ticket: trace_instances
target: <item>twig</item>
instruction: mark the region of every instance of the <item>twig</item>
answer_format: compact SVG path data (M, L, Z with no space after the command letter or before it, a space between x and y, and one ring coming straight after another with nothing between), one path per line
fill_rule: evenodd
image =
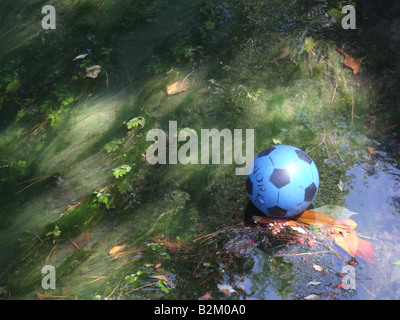
M51 250L49 254L46 258L45 262L47 263L51 255L58 245L58 242Z
M108 0L100 0L98 4L97 5L99 8L100 11L104 5L107 1Z
M42 243L40 243L29 252L28 253L28 254L23 257L20 261L22 262L23 261L35 252L40 247Z
M79 251L81 249L72 239L71 240L69 236L68 238L69 240Z
M325 141L326 136L326 132L324 129L324 133L323 138L320 144L311 150L306 152L308 153L308 154L312 152L321 146Z
M199 240L204 239L201 243L202 243L207 240L219 234L220 233L224 232L240 225L242 225L242 223L238 223L238 224L218 230L209 234L202 236L199 237L194 240L194 242Z
M232 287L234 287L243 279L245 275L242 275L236 282Z
M107 297L107 299L111 297L119 286L122 278L121 278L118 283L117 285L113 290Z
M153 285L158 283L158 281L152 283L150 283L137 288L127 292L124 294L128 294L130 293L141 289L145 287Z
M383 128L383 130L385 130L390 129L395 127L400 126L400 124L395 124L397 125L393 125Z
M328 135L328 136L335 150L339 156L343 163L345 163L345 162L341 156L335 145L332 140L329 134Z
M105 70L107 82L107 89L109 89L109 80L107 71Z
M212 275L206 279L202 282L201 281L200 286L204 284L205 282L209 281L209 280L217 275L217 273L216 273Z
M26 187L17 192L16 195L17 195L30 187L35 184L44 180L53 176L54 175L48 175L50 176L46 176L41 179L37 178L40 180L37 180ZM32 180L34 180L33 178Z
M334 100L336 92L338 85L337 83L336 86L335 86L333 94L331 100L332 102Z
M353 124L354 109L354 96L352 96L352 106L351 117L351 121Z
M289 254L275 254L274 257L292 256L294 256L309 255L313 254L326 253L331 252L328 250L323 250L325 251L308 252L299 253Z
M194 70L192 71L187 75L186 75L182 81L182 82L186 80L192 73L193 75Z
M84 284L89 284L94 283L100 280L107 278L107 276L84 276L82 277L94 278L95 278L95 279Z
M375 295L367 288L363 285L361 281L358 280L358 281L365 290L373 297L375 297Z
M329 149L327 145L325 138L323 141L325 145L328 155L329 160L331 158L330 155ZM324 128L324 138L326 135L326 131Z

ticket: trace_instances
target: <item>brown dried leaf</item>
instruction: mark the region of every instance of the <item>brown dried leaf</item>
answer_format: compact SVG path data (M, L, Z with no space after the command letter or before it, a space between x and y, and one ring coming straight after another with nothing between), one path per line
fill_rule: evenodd
M188 78L183 78L185 79L172 83L174 84L169 85L166 87L166 91L168 95L173 95L187 90L190 86L190 82Z
M80 249L84 246L85 246L88 241L93 234L94 233L90 233L86 232L87 233L83 233L74 239L69 239L71 243L69 243L68 248L69 249Z
M99 65L94 65L94 66L87 68L86 67L86 72L87 72L84 78L88 77L92 78L96 78L100 72L101 70L101 66Z
M153 275L152 277L162 281L164 281L168 283L173 284L173 282L167 279L166 276L162 275Z
M337 51L342 54L345 58L344 63L344 65L352 69L353 71L353 75L356 75L358 72L360 68L360 62L341 49L337 47Z

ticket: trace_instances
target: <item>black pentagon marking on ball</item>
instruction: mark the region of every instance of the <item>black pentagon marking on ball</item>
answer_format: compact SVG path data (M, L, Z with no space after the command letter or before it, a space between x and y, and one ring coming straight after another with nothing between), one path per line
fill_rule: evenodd
M253 184L249 177L247 177L246 180L246 187L248 194L252 195L253 193Z
M258 157L263 157L269 155L272 151L276 149L275 147L272 147L268 148L264 150L258 154Z
M312 160L304 151L300 150L295 150L296 154L297 153L298 158L308 163L309 164L313 163L312 162Z
M275 206L267 209L270 214L274 216L279 216L281 217L286 215L287 212L288 211L278 206Z
M317 189L316 185L313 183L311 183L305 190L305 196L304 200L307 201L312 201L315 195L316 195Z
M274 184L277 188L281 188L286 185L290 183L290 178L289 173L287 170L283 169L274 169L269 179L272 184Z

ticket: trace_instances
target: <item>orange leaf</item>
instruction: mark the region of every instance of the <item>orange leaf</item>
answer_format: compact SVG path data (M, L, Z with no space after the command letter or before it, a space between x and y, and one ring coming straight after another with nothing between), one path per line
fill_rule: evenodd
M357 227L357 223L351 219L349 218L348 218L343 221L346 225L352 229L355 229Z
M335 243L347 252L352 256L356 254L358 246L358 238L356 234L352 231L348 232L341 230L335 230L340 232L335 233L337 234L331 236L331 237Z
M301 224L310 225L314 225L322 229L322 231L328 233L336 244L352 256L357 256L372 264L375 263L374 253L371 245L368 241L361 239L355 234L354 230L357 226L356 222L349 218L343 220L335 219L325 214L313 211L306 210L294 220L274 218L270 217L252 216L253 220L263 224L272 223L277 220L285 226L290 226L301 227Z
M367 241L363 239L359 238L358 241L358 246L357 250L356 255L357 256L361 258L367 262L373 264L375 263L375 258L373 250L371 244Z
M356 75L358 72L360 68L360 62L356 59L352 57L347 53L341 49L337 47L337 51L342 54L345 58L344 63L344 65L352 69L353 71L353 75Z
M152 276L152 277L162 281L164 281L168 283L173 284L173 282L167 279L166 276L162 275L156 275Z
M373 147L367 147L368 152L372 155L375 155L376 154Z
M123 249L125 246L125 244L120 246L114 246L111 250L110 248L109 254L111 255L116 253Z

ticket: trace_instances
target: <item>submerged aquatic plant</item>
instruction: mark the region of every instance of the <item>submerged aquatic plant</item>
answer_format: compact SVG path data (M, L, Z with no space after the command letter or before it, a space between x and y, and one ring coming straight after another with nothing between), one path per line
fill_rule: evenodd
M113 169L113 176L118 179L119 178L123 176L129 172L130 172L132 168L128 165L122 165L118 167Z
M59 225L55 225L54 230L47 233L46 232L46 237L51 238L49 239L53 239L53 245L55 242L59 237L61 233L61 231L58 226Z
M104 147L107 152L108 153L112 153L118 150L120 144L121 146L122 142L121 140L114 139L112 140L104 146Z
M111 194L109 193L104 193L104 190L106 189L103 189L99 191L94 191L93 194L96 195L95 199L92 201L95 203L104 203L107 209L109 209L111 204L110 201Z

